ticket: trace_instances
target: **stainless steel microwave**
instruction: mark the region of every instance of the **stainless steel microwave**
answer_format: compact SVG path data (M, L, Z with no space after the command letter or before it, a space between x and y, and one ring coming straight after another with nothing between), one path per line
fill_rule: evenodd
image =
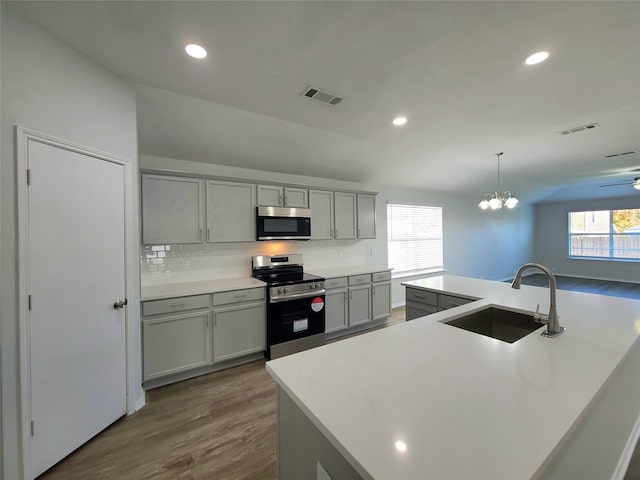
M257 240L309 240L311 237L311 210L302 208L264 207L256 207L256 228Z

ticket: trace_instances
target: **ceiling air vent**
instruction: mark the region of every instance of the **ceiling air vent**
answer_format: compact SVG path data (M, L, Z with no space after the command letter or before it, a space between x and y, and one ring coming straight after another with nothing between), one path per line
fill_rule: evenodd
M582 131L593 129L599 127L599 124L595 123L591 123L591 124L584 125L577 127L557 132L562 135L567 135L575 133Z
M307 86L301 94L301 96L305 96L321 102L326 103L333 105L337 105L343 101L343 98L333 93L311 86Z
M632 154L640 153L640 152L636 150L631 150L633 151L629 151L618 153L607 155L605 155L605 158L611 158L629 155Z

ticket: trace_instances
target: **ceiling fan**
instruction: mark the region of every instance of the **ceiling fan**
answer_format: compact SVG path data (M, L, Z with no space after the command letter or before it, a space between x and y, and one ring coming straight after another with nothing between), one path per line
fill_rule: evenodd
M636 177L632 180L629 180L621 182L614 183L608 184L600 185L600 187L606 187L621 186L632 185L634 189L640 190L640 177Z

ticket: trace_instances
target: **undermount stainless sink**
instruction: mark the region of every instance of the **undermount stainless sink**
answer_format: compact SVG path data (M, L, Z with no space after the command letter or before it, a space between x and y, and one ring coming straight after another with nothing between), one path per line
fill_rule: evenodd
M448 321L443 321L445 324L493 338L509 343L513 343L534 331L542 327L542 324L534 319L533 315L520 313L495 307L489 307Z

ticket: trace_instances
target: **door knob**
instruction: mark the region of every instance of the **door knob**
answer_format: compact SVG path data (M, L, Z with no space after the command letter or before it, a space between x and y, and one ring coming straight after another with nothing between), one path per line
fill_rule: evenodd
M114 309L120 309L127 305L128 303L126 298L123 300L117 300L113 305Z

